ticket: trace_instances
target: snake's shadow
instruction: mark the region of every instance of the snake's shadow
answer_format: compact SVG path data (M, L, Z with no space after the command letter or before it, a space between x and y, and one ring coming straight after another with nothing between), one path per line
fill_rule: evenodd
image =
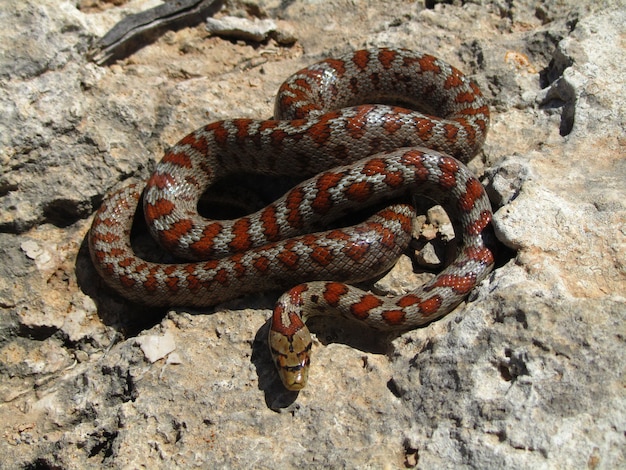
M314 335L314 341L326 346L332 343L341 343L364 352L375 354L387 354L391 347L391 340L401 333L382 333L353 321L339 317L332 317L315 317L308 320L306 324ZM268 342L268 336L271 319L268 319L256 334L252 349L252 355L251 359L256 369L258 377L258 386L265 394L266 405L272 410L280 412L294 412L298 406L296 402L299 392L290 391L284 388L271 358ZM317 362L314 354L312 367L323 367L323 364ZM312 382L309 386L316 386Z
M75 272L78 286L82 292L92 299L96 305L96 311L102 323L116 330L122 339L135 336L144 330L149 329L158 324L165 316L169 309L162 307L152 307L129 302L108 286L97 272L90 257L88 243L88 234L86 234L81 243L75 262ZM135 216L136 223L133 228L133 239L136 235L142 240L138 243L151 244L146 228L141 226L141 222L137 222L142 217Z

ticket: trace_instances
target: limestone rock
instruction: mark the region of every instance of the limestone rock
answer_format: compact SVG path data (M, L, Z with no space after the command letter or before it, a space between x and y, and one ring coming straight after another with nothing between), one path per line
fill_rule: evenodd
M98 9L92 2L61 2L50 0L6 0L0 16L0 204L0 419L4 429L0 443L2 468L219 468L625 468L626 402L624 395L624 339L626 335L626 180L623 40L626 14L621 1L416 2L268 0L227 4L222 15L285 21L298 41L288 47L272 36L255 45L209 36L203 25L171 31L116 64L100 68L86 59L88 48L124 15L154 6L154 2L114 2ZM319 59L369 45L405 47L438 55L476 79L492 107L492 124L483 153L469 165L484 181L495 209L494 224L501 247L496 271L452 314L424 328L385 338L345 321L314 321L313 367L309 387L296 395L281 388L267 350L267 319L277 293L268 293L193 312L177 309L167 312L129 304L106 288L91 266L85 240L91 217L108 190L123 180L144 179L167 147L206 122L235 117L270 118L278 85L290 74ZM431 273L412 274L412 262L406 257L374 290L403 292ZM444 239L433 223L430 238Z

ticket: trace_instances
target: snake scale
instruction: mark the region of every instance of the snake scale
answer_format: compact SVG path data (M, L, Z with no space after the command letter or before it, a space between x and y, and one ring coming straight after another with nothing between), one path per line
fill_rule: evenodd
M449 313L491 270L495 261L486 236L493 212L483 187L462 162L469 160L483 145L489 122L489 109L478 87L457 69L433 56L400 49L375 48L321 61L294 74L279 88L273 120L232 119L209 124L184 137L167 152L145 186L128 185L108 196L96 214L89 235L90 254L98 272L110 286L131 301L156 306L209 306L252 292L289 288L276 303L269 333L270 350L285 388L299 391L307 381L312 339L304 323L309 316L337 313L380 330L408 330ZM345 284L369 279L389 269L409 244L413 206L395 203L379 208L391 198L409 198L421 195L440 203L460 226L462 240L457 258L431 281L409 293L396 297L381 297ZM232 220L207 220L198 214L198 199L217 180L239 172L297 177L302 181L273 203L255 213ZM144 214L150 231L161 246L187 262L164 264L145 261L135 254L130 242L131 225L143 191ZM324 225L361 207L377 204L378 211L362 223L349 227L323 230Z

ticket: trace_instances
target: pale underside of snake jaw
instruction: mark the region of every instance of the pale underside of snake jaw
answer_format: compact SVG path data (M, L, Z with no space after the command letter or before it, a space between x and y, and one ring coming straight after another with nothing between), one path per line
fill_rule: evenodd
M270 350L286 388L299 391L307 381L311 343L304 319L319 314L339 314L380 330L406 330L431 321L451 311L493 269L493 254L484 240L492 219L490 204L482 185L460 161L467 161L482 147L488 127L489 110L477 86L455 68L427 54L383 48L355 52L339 58L326 60L297 72L282 85L276 100L275 120L236 119L209 124L183 138L165 155L148 182L144 195L144 211L150 231L161 246L189 262L170 264L151 263L136 256L130 244L130 227L143 188L131 185L109 195L94 219L89 238L90 252L96 268L107 283L131 301L162 306L210 306L241 295L264 290L291 288L276 304L269 335ZM370 278L390 268L408 244L413 210L405 205L388 206L354 227L321 230L317 228L359 208L399 198L406 201L419 194L441 203L460 227L462 241L457 259L429 283L405 295L393 298L376 296L345 284ZM250 215L232 220L207 220L198 214L198 200L207 188L223 177L240 172L295 176L303 181L275 202Z

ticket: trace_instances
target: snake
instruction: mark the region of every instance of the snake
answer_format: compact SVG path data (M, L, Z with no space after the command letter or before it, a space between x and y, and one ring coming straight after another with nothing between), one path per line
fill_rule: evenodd
M323 60L296 72L279 87L272 120L232 119L210 123L192 132L168 150L145 184L127 184L107 195L95 215L88 236L91 260L105 283L131 302L154 306L203 308L260 291L287 291L278 298L269 325L268 344L281 381L288 390L299 391L307 384L313 343L305 321L317 315L340 315L380 331L410 330L444 316L458 306L494 267L494 254L490 239L492 209L483 185L465 165L482 148L489 124L489 108L478 86L455 67L431 55L398 48L370 48ZM352 285L388 272L410 243L415 200L422 196L442 205L456 225L461 239L455 259L429 282L400 296L380 296ZM242 217L222 220L205 218L198 211L199 198L219 181L241 174L293 178L300 182L265 207ZM152 262L137 256L131 244L131 228L140 204L150 233L175 262ZM374 213L349 226L341 226L342 217L361 211L366 206Z

